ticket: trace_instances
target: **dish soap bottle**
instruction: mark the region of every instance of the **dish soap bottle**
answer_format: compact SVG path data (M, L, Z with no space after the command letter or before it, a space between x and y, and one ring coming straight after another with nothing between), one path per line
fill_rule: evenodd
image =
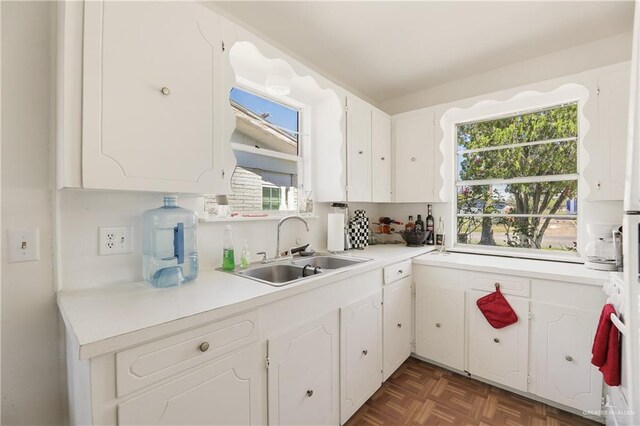
M177 286L191 281L197 277L198 271L198 258L196 241L197 227L197 213L177 206L177 196L164 196L164 206L146 211L142 214L143 230L143 278L154 287L168 287Z
M222 269L225 271L233 271L235 268L235 264L233 243L233 239L231 227L230 225L227 225L224 233L223 240L223 260Z
M243 249L242 251L240 265L241 269L245 269L249 267L250 265L250 259L251 255L250 253L248 240L245 240Z

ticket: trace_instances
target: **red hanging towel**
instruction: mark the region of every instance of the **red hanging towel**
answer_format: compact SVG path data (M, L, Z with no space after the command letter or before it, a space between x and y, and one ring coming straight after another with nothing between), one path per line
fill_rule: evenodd
M619 331L612 322L610 318L611 314L617 315L613 304L606 304L602 310L595 336L592 348L592 358L591 363L599 368L603 375L605 383L610 386L619 386L621 376Z
M499 286L496 284L496 291L477 300L476 304L489 323L494 328L499 329L518 322L518 318L515 312L501 292Z

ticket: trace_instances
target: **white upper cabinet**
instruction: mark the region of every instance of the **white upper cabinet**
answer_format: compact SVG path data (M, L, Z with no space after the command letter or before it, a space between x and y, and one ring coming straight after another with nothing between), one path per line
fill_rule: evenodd
M390 116L358 98L348 95L347 100L346 128L347 138L347 174L348 202L391 202L391 141Z
M394 151L395 155L394 168L394 202L426 202L435 201L434 176L434 160L435 138L434 111L430 108L399 115L393 117Z
M227 133L230 127L222 125L223 109L229 108L225 75L227 58L223 56L221 18L202 5L194 2L85 2L82 55L82 85L81 184L83 188L202 193L223 193L234 165L224 165L225 149L231 149ZM79 182L69 182L66 178L61 186L73 186ZM74 48L63 41L62 49ZM66 162L63 167L80 167Z
M390 202L392 199L391 182L392 162L391 139L391 121L390 116L383 112L373 108L371 122L372 126L371 135L372 154L371 157L371 180L372 202Z
M366 202L371 201L372 194L371 189L371 156L372 144L371 140L372 134L372 110L370 105L361 100L354 97L347 97L347 177L348 201L353 202Z
M624 188L626 157L625 153L626 149L628 126L630 78L629 64L625 63L608 72L598 76L598 118L599 122L597 158L592 157L592 161L596 161L598 166L598 180L591 191L591 200L622 200Z

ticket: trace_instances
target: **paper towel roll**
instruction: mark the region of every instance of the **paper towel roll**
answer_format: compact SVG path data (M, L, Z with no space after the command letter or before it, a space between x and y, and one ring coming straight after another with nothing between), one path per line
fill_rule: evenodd
M327 251L344 251L344 214L340 213L328 213L328 224L327 228L328 232L327 237Z

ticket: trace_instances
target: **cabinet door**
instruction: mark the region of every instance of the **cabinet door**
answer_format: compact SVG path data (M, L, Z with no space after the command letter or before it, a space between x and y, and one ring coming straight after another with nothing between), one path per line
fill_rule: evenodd
M269 363L268 378L268 400L269 424L278 425L336 425L339 421L339 317L337 310L317 320L268 340Z
M218 192L223 182L221 158L225 143L230 151L229 140L224 141L221 122L222 108L229 108L228 98L222 91L221 21L219 16L196 2L104 2L85 2L83 85L83 140L82 144L83 186L89 188L202 193Z
M464 345L465 293L461 290L433 287L420 282L416 284L416 354L458 370L464 370Z
M372 110L370 105L358 99L349 97L347 111L347 173L348 201L353 201L370 202L372 194L371 191L371 162Z
M341 422L345 423L381 385L382 379L382 293L379 291L374 294L340 309L341 323L341 352Z
M383 288L384 303L383 308L383 328L384 332L383 369L383 380L386 381L400 366L411 355L412 325L412 298L411 277L406 277L398 281Z
M598 137L598 156L596 160L598 164L598 181L592 192L596 200L622 200L624 187L626 158L624 154L626 150L628 127L630 74L628 66L621 70L614 71L598 76L599 93L598 100L599 128Z
M372 110L372 117L372 202L391 202L391 168L392 163L391 152L391 124L390 117L386 114L377 110Z
M596 368L591 365L591 348L598 319L598 313L578 310L565 307L539 303L533 303L532 308L533 315L532 324L532 338L535 354L535 392L540 396L580 410L600 410L602 395L602 377Z
M488 293L470 291L469 316L469 372L475 375L522 391L527 391L528 361L529 300L517 297L505 296L518 317L518 323L499 329L494 329L487 321L476 305L476 300Z
M433 156L434 152L434 112L430 110L402 115L394 119L395 178L394 191L396 202L426 202L434 200Z
M253 345L221 360L200 368L173 381L128 400L118 403L118 424L122 426L127 425L193 425L197 424L220 425L260 425L265 423L266 417L264 400L265 396L263 388L264 378L264 358L261 354L258 345Z

